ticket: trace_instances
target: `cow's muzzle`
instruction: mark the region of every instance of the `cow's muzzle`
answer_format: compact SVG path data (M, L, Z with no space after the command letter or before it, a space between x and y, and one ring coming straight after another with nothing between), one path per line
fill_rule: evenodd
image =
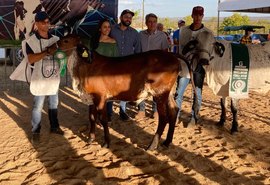
M200 64L205 65L209 65L209 60L205 58L201 58L199 61Z

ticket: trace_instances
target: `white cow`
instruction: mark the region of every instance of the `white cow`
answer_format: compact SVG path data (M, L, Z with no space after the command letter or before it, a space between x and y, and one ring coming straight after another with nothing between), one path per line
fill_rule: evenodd
M194 41L188 44L189 46L187 52L191 53L197 61L198 61L210 64L205 66L206 74L206 80L209 87L213 90L214 94L222 97L221 102L222 111L221 118L218 125L223 126L226 120L225 97L229 97L229 83L231 75L231 63L232 61L231 46L230 42L224 41L220 41L220 44L214 39L214 35L208 32L202 32L197 38L195 42ZM270 89L270 42L266 42L266 43L254 45L253 44L247 45L249 53L250 62L249 73L249 81L248 86L250 91L254 91L262 93L267 93ZM237 105L238 99L233 98L232 101L231 108L233 115L233 121L231 131L233 133L238 131L237 114Z

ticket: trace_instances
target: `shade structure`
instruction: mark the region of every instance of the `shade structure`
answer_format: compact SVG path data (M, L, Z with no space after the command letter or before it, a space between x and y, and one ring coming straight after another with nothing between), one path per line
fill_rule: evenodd
M248 28L257 29L266 28L263 26L249 25L243 25L241 26L226 26L224 27L224 31L233 31L246 30Z
M255 0L257 1L251 0L224 0L220 2L218 6L218 11L225 12L239 12L256 13L270 13L270 0Z

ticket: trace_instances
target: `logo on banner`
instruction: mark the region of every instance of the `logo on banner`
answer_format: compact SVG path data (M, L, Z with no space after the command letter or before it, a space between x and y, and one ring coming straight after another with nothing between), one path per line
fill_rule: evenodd
M248 50L246 46L242 44L232 44L232 72L230 80L230 87L229 96L233 98L248 98L248 86L249 66L249 55Z

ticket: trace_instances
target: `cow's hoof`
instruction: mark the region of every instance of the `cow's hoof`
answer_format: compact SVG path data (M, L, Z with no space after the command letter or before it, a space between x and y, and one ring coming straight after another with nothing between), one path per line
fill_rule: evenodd
M170 142L166 140L162 143L162 146L166 146L164 147L168 148L171 142Z
M95 139L91 138L88 138L87 141L88 144L92 144Z
M160 139L158 138L160 138L159 135L160 134L155 134L155 135L151 143L146 150L148 150L152 151L157 149Z
M108 143L104 143L102 146L102 148L109 148L109 144Z
M237 122L233 122L232 125L231 130L231 134L234 134L238 132L238 123Z
M224 122L223 121L219 121L216 125L219 127L223 127L224 126Z
M233 135L237 133L238 133L238 129L236 128L232 128L230 132L231 134L232 135Z
M152 144L148 146L146 150L151 151L153 151L157 149L157 146L156 146Z

